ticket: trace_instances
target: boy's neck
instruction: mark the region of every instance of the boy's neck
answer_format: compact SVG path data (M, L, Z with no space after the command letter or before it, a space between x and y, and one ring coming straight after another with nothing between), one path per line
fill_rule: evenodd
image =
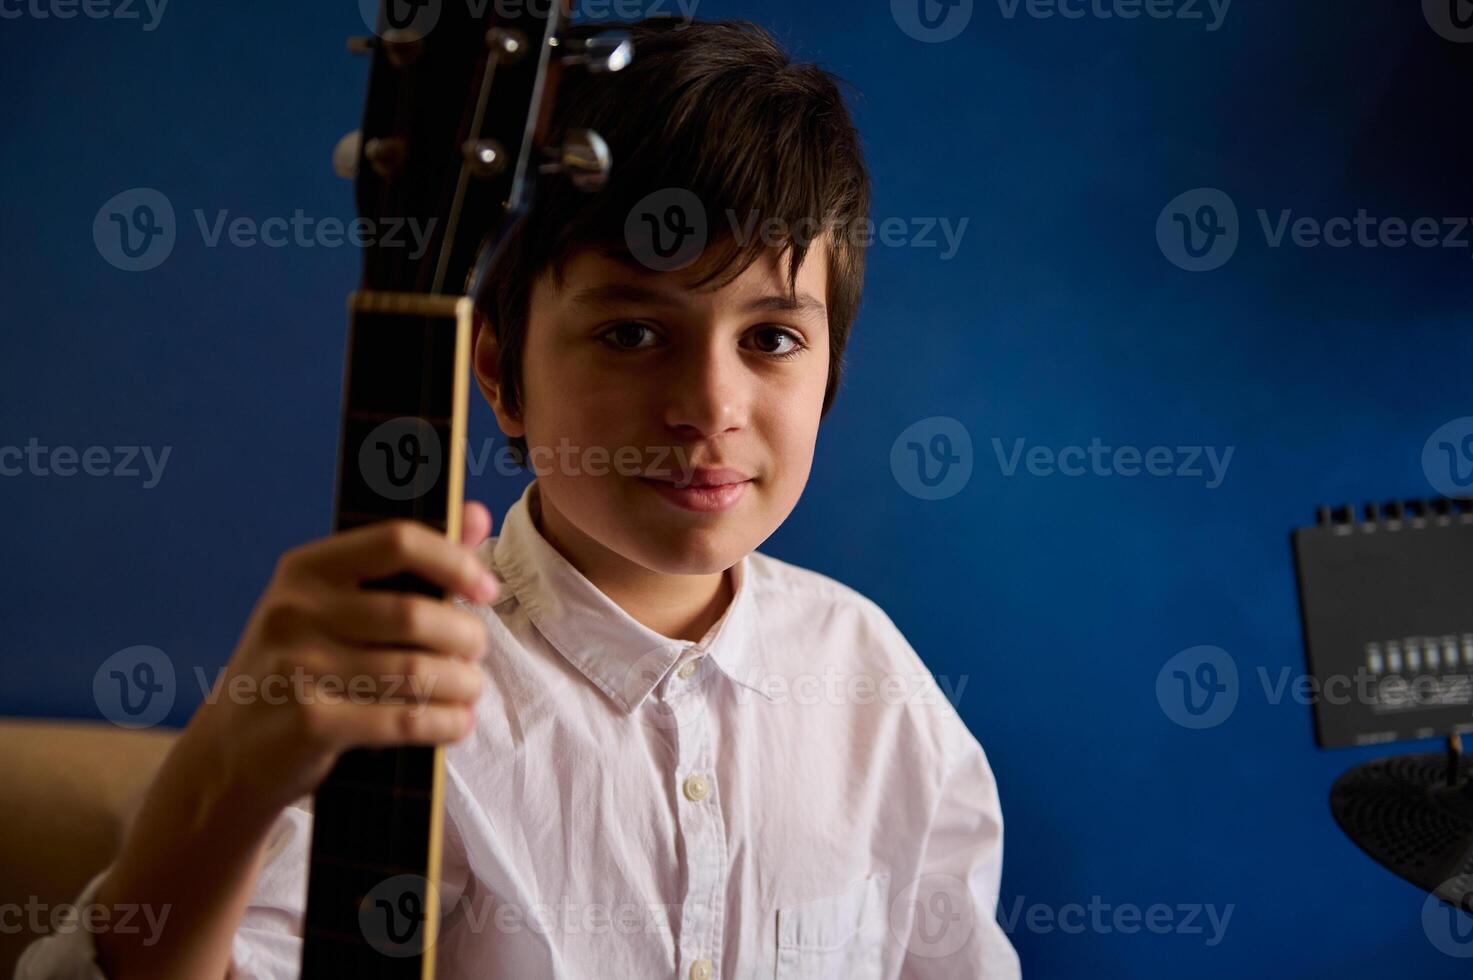
M636 621L667 638L697 641L719 620L733 598L729 570L705 575L660 574L630 561L597 542L575 527L535 489L536 502L530 509L533 522L546 541L594 585Z

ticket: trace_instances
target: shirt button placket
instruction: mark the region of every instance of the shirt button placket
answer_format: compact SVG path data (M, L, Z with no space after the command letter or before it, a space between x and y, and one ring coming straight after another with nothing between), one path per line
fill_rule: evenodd
M712 797L716 788L708 717L698 688L682 683L668 691L667 697L688 701L675 715L682 720L673 730L677 743L677 773L680 777L678 817L688 863L688 889L683 901L680 960L689 963L685 975L693 980L712 980L716 976L714 960L719 942L726 859L725 836L720 820L720 811ZM687 681L698 671L697 657L676 670L677 679Z

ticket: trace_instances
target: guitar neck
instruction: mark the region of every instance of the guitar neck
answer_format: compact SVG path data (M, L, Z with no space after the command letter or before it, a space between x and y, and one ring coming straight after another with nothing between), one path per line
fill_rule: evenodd
M475 289L530 206L538 182L560 174L582 193L598 189L609 175L610 151L597 132L565 132L558 147L546 145L558 79L568 63L594 74L621 70L633 53L626 31L559 33L571 13L572 0L556 0L504 10L476 4L411 4L383 0L372 38L353 39L349 50L373 56L362 128L339 142L334 165L354 179L358 210L369 223L419 219L431 246L415 255L385 239L366 244L362 290L351 298L334 525L340 531L391 518L419 521L460 540L472 323L471 299L441 294L447 289ZM315 794L301 975L308 980L335 977L433 980L438 929L443 760L439 747L346 751ZM445 598L436 587L407 573L363 585Z
M440 874L443 748L414 746L380 750L355 749L344 753L315 794L302 965L302 978L346 977L394 980L433 979L436 933L440 915L437 888ZM334 525L340 531L387 519L411 519L433 526L455 540L460 539L470 362L471 304L468 298L402 293L359 292L351 298ZM444 598L441 589L407 573L365 585Z

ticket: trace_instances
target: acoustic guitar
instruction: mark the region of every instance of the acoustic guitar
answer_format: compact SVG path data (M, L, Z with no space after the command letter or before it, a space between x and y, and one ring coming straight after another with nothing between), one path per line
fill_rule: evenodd
M569 178L581 191L599 188L610 170L609 149L595 132L568 132L559 147L544 146L560 72L571 65L594 72L616 71L628 63L633 48L627 33L580 31L564 37L571 0L507 3L479 0L383 0L374 36L350 40L349 49L372 58L363 127L340 141L333 158L341 175L354 177L358 215L369 231L418 224L429 232L427 249L409 249L404 235L367 235L360 289L351 295L333 524L338 531L390 518L419 520L460 540L472 326L472 295L529 206L540 180ZM411 747L346 751L315 794L301 974L305 978L433 978L438 927L443 748ZM444 597L438 588L404 574L369 586Z

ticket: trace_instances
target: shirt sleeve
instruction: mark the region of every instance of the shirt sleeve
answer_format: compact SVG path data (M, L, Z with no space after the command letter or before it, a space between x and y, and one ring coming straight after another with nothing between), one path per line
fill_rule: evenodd
M106 980L95 962L96 952L91 932L75 926L75 919L69 917L55 932L28 945L19 959L14 976L15 980ZM74 907L81 908L91 903L110 867L97 874L84 888L74 903Z
M232 943L232 963L227 980L295 980L299 975L312 822L309 797L284 809L270 830L261 872ZM18 963L14 980L108 980L96 963L96 948L91 934L84 929L63 927L27 947ZM442 908L453 907L466 887L469 873L458 835L447 816L441 887ZM110 868L96 874L74 903L80 908L90 903Z
M989 980L1018 980L1021 975L1018 955L996 917L1002 866L1003 823L996 782L982 747L958 718L952 718L957 749L946 771L939 803L928 830L918 877L897 897L902 904L892 905L892 915L901 910L903 934L908 936L901 977L905 980L939 980L962 977Z
M269 834L265 863L232 944L232 961L227 980L274 980L296 977L299 970L300 918L305 899L305 865L310 838L311 814L299 803L281 813ZM27 946L18 963L14 980L108 980L96 961L96 945L92 934L83 928L70 928L69 920L57 931ZM111 866L96 874L73 903L79 909L91 904Z

